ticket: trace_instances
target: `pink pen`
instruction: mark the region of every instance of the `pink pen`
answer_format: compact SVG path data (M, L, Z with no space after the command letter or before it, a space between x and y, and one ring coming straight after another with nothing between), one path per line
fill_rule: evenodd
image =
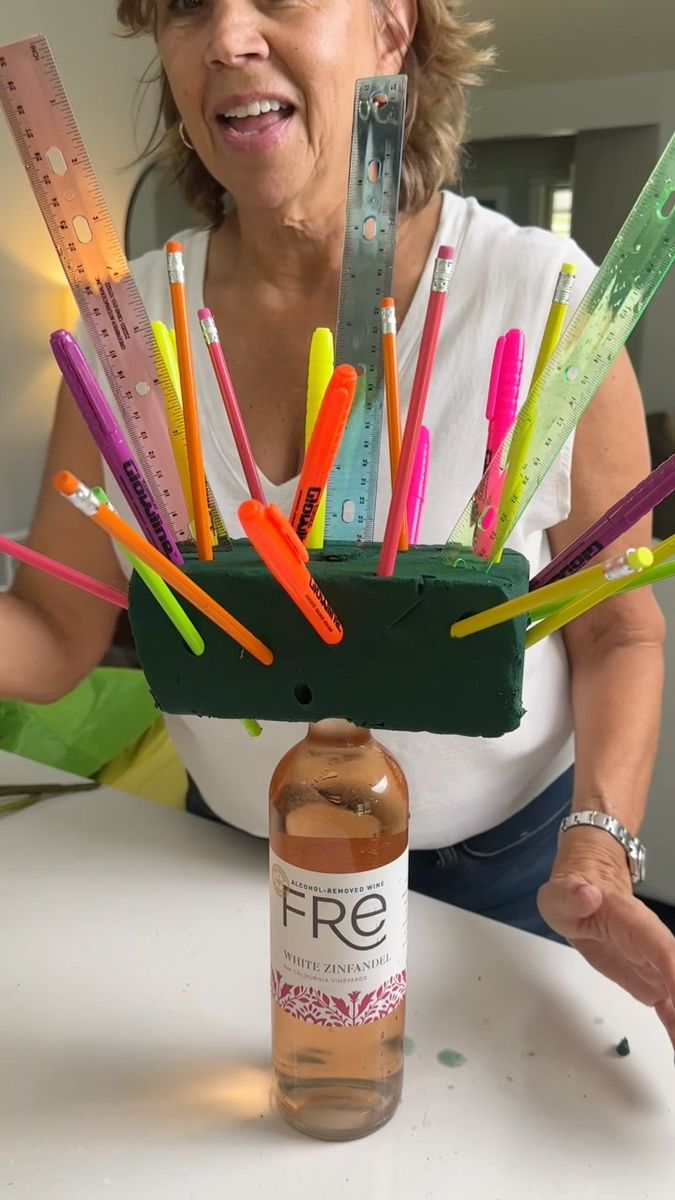
M455 250L447 246L440 246L434 267L430 294L408 412L402 442L398 468L388 515L377 572L378 577L390 577L394 569L398 544L411 482L415 456L439 338L441 322L454 263Z
M202 332L214 370L244 473L251 498L257 500L265 506L266 502L259 476L223 352L214 317L209 309L201 309L198 313Z
M124 593L58 561L3 536L0 536L0 554L4 554L26 565L58 579L112 605L121 609L129 609L128 596Z
M411 545L417 544L427 485L430 453L430 435L427 426L421 426L410 488L407 500L407 518L409 541Z
M484 559L490 556L496 528L496 520L506 473L501 469L497 453L515 421L522 378L525 346L524 333L518 329L512 329L504 336L497 384L493 391L493 378L491 382L486 415L488 422L488 432L484 465L484 481L480 492L485 502L481 505L482 511L478 516L473 546L474 553ZM495 361L499 354L498 343L495 352ZM493 360L493 377L495 373L495 364Z

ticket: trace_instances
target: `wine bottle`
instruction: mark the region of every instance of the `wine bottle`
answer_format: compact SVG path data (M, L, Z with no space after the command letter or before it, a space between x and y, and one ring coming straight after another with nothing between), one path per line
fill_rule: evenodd
M270 875L273 1059L276 1105L290 1123L307 1134L333 1140L361 1137L387 1122L398 1105L402 1088L406 976L408 789L400 766L369 732L340 719L310 725L306 736L281 758L270 784Z

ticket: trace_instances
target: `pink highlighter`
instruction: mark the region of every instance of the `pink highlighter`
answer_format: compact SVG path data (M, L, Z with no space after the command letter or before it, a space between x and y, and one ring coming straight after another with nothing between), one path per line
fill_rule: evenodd
M409 544L414 545L418 544L419 532L426 491L429 467L430 449L430 434L427 427L422 426L420 431L409 492L407 499L407 523Z
M489 558L493 545L498 511L506 472L501 470L498 452L503 442L513 425L516 417L524 363L525 341L523 331L513 328L504 337L499 339L495 349L486 414L488 422L488 432L484 466L485 483L481 489L483 501L481 505L482 511L474 536L473 553L484 558Z

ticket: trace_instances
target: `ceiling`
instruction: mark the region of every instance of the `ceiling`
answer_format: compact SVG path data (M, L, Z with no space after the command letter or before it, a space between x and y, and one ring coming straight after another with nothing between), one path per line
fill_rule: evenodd
M491 72L485 83L489 88L508 88L630 75L649 72L675 70L675 0L513 0L465 0L466 13L473 18L492 20L494 27L493 43L498 46L500 71Z

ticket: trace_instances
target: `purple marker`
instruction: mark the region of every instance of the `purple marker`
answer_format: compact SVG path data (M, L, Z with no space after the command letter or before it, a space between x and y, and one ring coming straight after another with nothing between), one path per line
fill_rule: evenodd
M558 555L531 581L530 590L534 590L544 585L573 574L584 567L595 557L626 532L644 516L675 491L675 454L673 454L614 505L599 519Z
M183 566L184 560L176 544L171 530L166 527L139 466L88 363L75 338L66 331L57 331L50 336L50 344L55 358L64 378L102 456L109 467L148 541L176 565Z

